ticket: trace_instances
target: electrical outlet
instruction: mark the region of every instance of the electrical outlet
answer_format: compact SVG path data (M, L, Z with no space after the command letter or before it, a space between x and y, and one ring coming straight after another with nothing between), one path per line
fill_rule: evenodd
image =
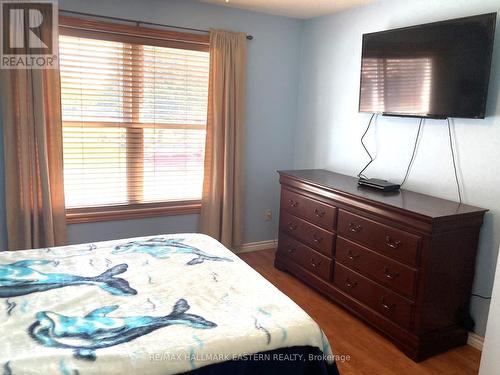
M265 209L264 218L265 216L265 221L271 221L272 219L272 213L271 209L267 209L266 211Z

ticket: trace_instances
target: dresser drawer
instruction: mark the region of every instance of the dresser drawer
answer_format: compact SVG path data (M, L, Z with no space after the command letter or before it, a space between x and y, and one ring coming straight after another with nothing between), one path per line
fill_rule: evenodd
M288 257L298 264L310 271L321 278L328 281L331 280L331 274L333 261L289 236L280 232L279 239L278 251L282 254Z
M387 317L396 323L404 327L409 328L412 322L413 312L413 304L404 298L392 292L361 275L335 262L334 277L334 282L336 286L348 294L369 307Z
M340 210L339 214L338 233L346 237L389 256L402 262L414 265L417 264L417 254L421 237L398 229L393 228L345 211Z
M333 257L333 247L335 235L308 222L292 215L283 210L282 209L280 219L280 230L291 235L297 239L331 258Z
M401 293L407 296L413 297L415 293L416 271L398 262L397 262L341 237L337 237L335 256L336 261L341 263L382 284L397 292Z
M281 208L283 208L294 215L302 217L315 224L329 230L334 230L336 222L337 208L296 193L290 191L282 188L281 197Z

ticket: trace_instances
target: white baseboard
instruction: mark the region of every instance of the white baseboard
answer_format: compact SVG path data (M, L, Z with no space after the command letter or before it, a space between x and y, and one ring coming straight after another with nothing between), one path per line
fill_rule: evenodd
M478 335L472 332L469 332L468 337L467 344L481 351L483 350L484 337Z
M248 252L265 250L272 249L276 249L277 247L278 240L274 240L264 241L248 243L244 244L238 248L232 249L236 253L244 253Z

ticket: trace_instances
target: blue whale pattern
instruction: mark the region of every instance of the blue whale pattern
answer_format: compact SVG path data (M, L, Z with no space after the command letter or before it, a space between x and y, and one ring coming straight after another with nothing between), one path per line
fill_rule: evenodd
M197 315L185 313L190 307L185 299L179 299L175 304L171 313L163 317L143 316L121 317L108 317L107 315L117 309L118 305L108 306L99 308L82 317L74 317L61 315L50 311L43 311L36 314L36 321L29 327L28 332L33 339L46 347L72 349L75 357L92 361L96 360L96 350L128 342L163 327L180 324L199 329L208 329L216 327L216 324Z
M56 264L56 261L46 260L22 260L14 263L0 265L0 298L6 298L13 297L75 285L96 285L114 295L133 295L138 294L136 290L130 287L128 281L113 276L126 272L128 264L120 264L111 268L97 276L89 277L60 273L46 273L38 271L32 267L38 265Z
M202 263L205 261L225 261L232 262L232 259L224 257L213 256L195 247L182 243L183 239L175 238L167 238L157 237L142 241L134 241L126 243L122 245L117 245L112 251L113 254L128 253L145 253L157 258L164 259L168 258L173 254L185 254L194 255L195 257L185 264L190 265L194 265Z

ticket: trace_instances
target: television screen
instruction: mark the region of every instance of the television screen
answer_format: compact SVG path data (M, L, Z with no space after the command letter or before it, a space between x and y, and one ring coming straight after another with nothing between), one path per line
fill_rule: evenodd
M368 34L363 34L361 77L359 111L392 115L437 118L457 117L464 118L484 118L496 19L496 13L481 15Z

